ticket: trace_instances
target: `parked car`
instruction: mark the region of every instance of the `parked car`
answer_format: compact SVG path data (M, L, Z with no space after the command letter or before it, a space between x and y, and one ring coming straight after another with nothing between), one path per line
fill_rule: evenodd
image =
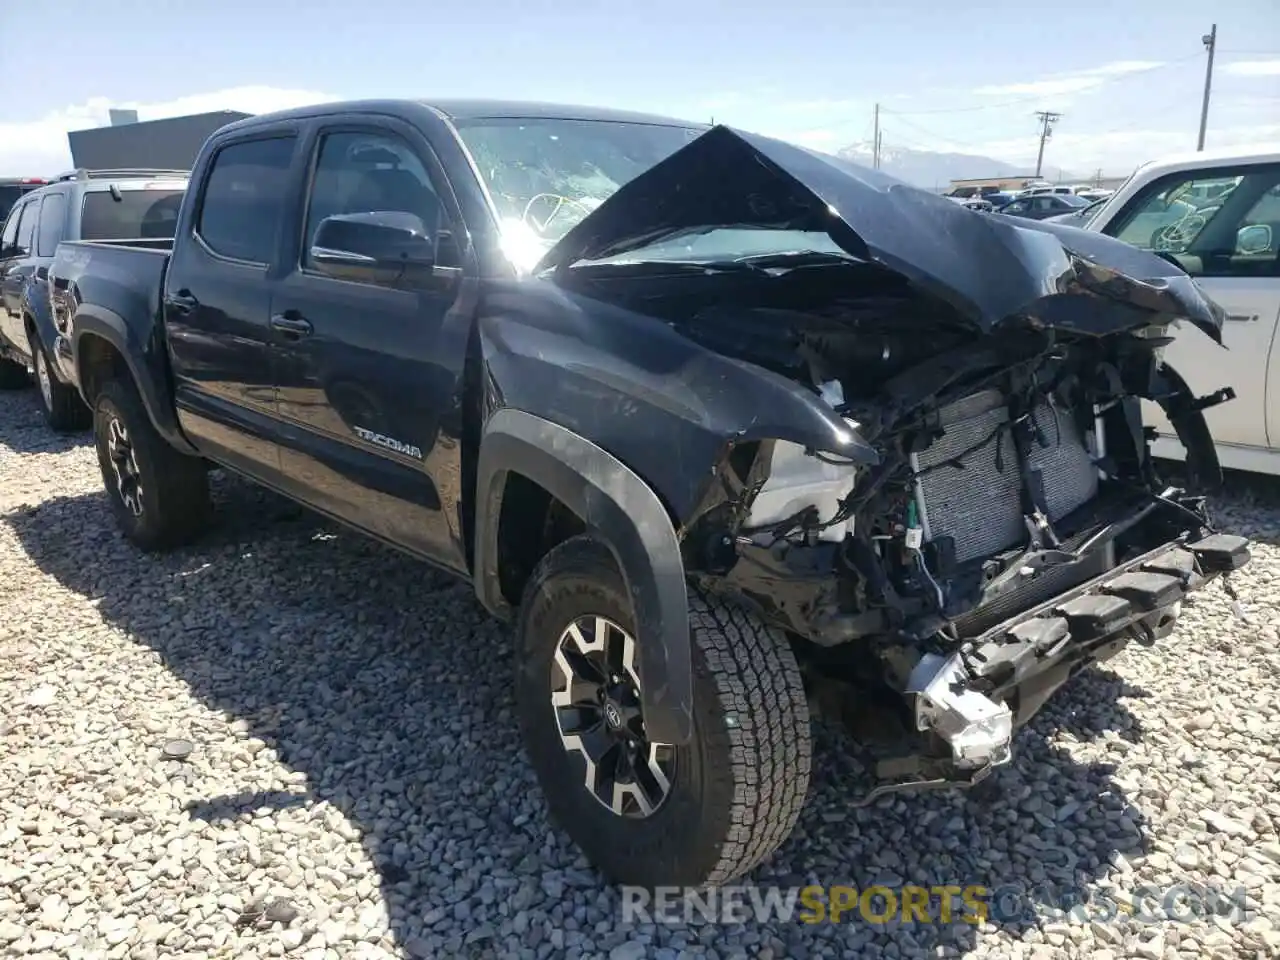
M757 135L599 109L504 103L384 101L317 106L243 120L218 130L199 153L171 251L87 242L60 243L51 281L59 323L69 323L75 381L94 414L97 451L111 508L125 536L146 550L191 540L210 522L207 464L220 464L470 581L484 607L515 624L514 689L523 742L554 816L596 864L619 881L649 885L725 883L767 857L796 823L810 774L810 723L803 675L881 683L899 703L905 750L879 769L886 781L860 800L937 781L969 785L1011 757L1013 732L1079 669L1170 631L1185 595L1249 559L1246 540L1211 533L1202 501L1152 475L1131 397L1157 397L1194 436L1201 409L1159 360L1160 335L1174 316L1218 337L1222 314L1177 266L1100 235L975 214L871 170ZM1216 465L1209 443L1192 451L1205 478Z
M1066 213L1081 211L1089 203L1071 194L1056 194L1046 193L1020 197L995 209L995 213L1011 216L1038 220Z
M44 185L48 181L38 177L26 177L24 178L0 178L0 222L4 219L17 201L26 194Z
M1067 213L1060 213L1044 218L1045 222L1059 223L1080 228L1086 226L1101 209L1107 198L1102 198L1093 201L1084 206Z
M0 387L26 386L28 365L34 371L44 414L51 428L60 431L88 428L90 415L69 379L70 349L65 330L53 322L47 285L48 270L61 239L124 242L134 246L170 245L186 178L186 171L122 170L100 171L77 170L28 193L10 213L0 233Z
M1177 154L1139 167L1086 228L1118 238L1141 249L1154 251L1185 269L1226 312L1223 339L1229 350L1214 349L1194 328L1179 329L1165 356L1195 388L1232 386L1238 399L1207 412L1207 421L1223 464L1236 469L1280 474L1280 353L1274 345L1280 318L1280 145ZM1160 435L1152 450L1163 457L1184 458L1185 447L1161 410L1148 404L1146 417Z

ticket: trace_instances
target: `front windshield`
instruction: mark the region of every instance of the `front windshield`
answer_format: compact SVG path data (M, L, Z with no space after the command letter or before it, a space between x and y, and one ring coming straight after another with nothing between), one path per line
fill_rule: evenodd
M471 154L497 209L508 255L516 265L527 270L567 232L628 181L653 166L695 138L701 131L695 128L632 122L546 118L478 118L454 122L460 137Z
M455 121L459 136L471 154L495 204L500 219L504 252L516 267L528 271L565 234L626 183L700 135L698 128L615 121L529 118L484 118ZM595 262L715 260L804 251L844 254L826 233L742 228L712 228L661 238L637 251Z

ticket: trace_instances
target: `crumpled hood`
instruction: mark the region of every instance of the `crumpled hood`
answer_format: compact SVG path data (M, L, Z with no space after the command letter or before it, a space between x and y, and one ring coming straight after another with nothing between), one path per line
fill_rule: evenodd
M1098 299L1190 321L1220 344L1224 314L1179 267L1164 259L1098 233L1048 223L980 213L856 164L765 137L717 125L626 185L575 226L542 257L537 270L568 266L580 261L625 253L679 232L714 227L761 227L825 231L849 254L890 268L951 305L984 332L1015 316L1084 333L1103 334L1134 325L1134 310L1102 310Z

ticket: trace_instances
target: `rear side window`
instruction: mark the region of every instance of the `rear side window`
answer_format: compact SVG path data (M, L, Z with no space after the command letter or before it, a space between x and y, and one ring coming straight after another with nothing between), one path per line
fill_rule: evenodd
M58 243L63 239L66 205L66 197L62 194L51 194L44 198L40 211L38 245L38 256L49 257L54 255Z
M205 185L197 228L198 235L213 252L226 257L263 264L270 262L275 245L283 203L288 184L288 175L296 138L290 136L250 141L228 145L217 153Z
M86 240L166 239L174 237L178 213L184 191L171 189L143 190L120 190L117 198L108 190L87 191L84 196L81 215L80 238Z

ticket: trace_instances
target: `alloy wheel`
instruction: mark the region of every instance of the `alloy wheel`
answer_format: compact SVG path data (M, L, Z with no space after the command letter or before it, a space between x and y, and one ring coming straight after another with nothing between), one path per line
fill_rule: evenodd
M114 473L118 495L126 508L134 517L141 517L143 510L143 487L135 453L127 429L118 417L112 417L108 425L107 436L108 456Z
M652 742L646 736L641 705L641 689L635 661L637 641L628 633L608 618L593 615L578 618L564 630L558 641L552 666L551 699L564 749L583 758L585 788L602 805L616 815L636 819L648 817L660 807L670 793L676 757L674 746Z

